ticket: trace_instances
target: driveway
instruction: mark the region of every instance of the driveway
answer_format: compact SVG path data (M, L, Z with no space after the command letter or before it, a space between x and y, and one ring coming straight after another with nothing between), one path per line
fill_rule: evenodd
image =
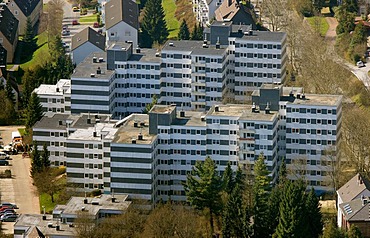
M329 44L328 45L328 54L331 54L334 60L339 64L345 67L353 73L359 80L363 82L366 87L369 88L370 86L370 79L368 75L368 71L370 70L370 61L369 63L365 63L365 67L359 68L355 65L345 60L337 55L334 48L336 37L336 28L338 24L336 18L332 17L327 17L326 20L329 25L329 28L326 34L325 39Z
M31 159L29 158L22 159L21 154L16 155L11 155L10 166L1 166L0 171L5 171L6 169L10 169L12 173L12 179L0 179L0 191L1 195L0 200L5 202L9 202L16 203L19 208L16 213L25 214L39 214L40 212L39 199L36 188L32 185L32 179L30 176ZM10 126L0 127L0 132L4 142L4 144L9 144L11 141L11 132L16 130L20 127ZM13 222L7 222L2 224L3 232L9 234L13 233Z

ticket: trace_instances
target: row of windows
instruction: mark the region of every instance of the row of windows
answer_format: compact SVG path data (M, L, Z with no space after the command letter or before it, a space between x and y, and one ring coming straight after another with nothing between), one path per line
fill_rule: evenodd
M281 44L262 44L244 43L235 43L235 41L229 41L230 45L234 45L235 44L235 47L238 48L238 47L242 48L246 48L263 49L281 49Z
M153 79L158 80L160 79L160 75L148 74L120 74L116 73L115 76L116 79Z
M288 113L292 112L293 113L303 113L320 114L331 114L336 115L337 111L336 109L325 109L307 108L291 108L289 107L286 109Z
M236 52L235 55L235 57L245 58L249 58L272 59L281 59L281 54L270 54L254 53L242 53Z
M134 69L151 70L159 70L160 68L160 66L158 65L150 65L132 64L126 65L128 64L116 64L115 67L117 69L129 69L127 68Z
M336 130L328 130L314 129L310 129L292 128L287 128L286 131L287 133L302 134L310 134L327 135L336 135Z
M287 139L287 143L296 144L300 144L317 145L335 145L335 141L333 140L324 140L306 139Z
M314 119L296 118L287 118L287 123L292 123L309 124L315 124L332 125L336 125L336 120L318 119Z
M247 77L270 78L281 78L281 74L271 73L266 73L250 72L235 72L235 76L238 77L238 76L243 77ZM238 83L237 79L236 82L237 83ZM254 82L249 82L252 83ZM236 86L238 86L237 84Z

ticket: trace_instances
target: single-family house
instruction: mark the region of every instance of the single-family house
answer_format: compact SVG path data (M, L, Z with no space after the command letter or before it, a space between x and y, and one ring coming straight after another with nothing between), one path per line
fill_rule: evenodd
M18 41L18 27L19 23L6 4L1 4L0 7L0 66L5 66L6 63L12 63L13 61L14 55Z
M357 174L351 179L337 191L338 198L337 203L338 212L337 215L337 226L347 230L351 225L356 225L362 232L364 237L370 237L370 208L368 203L370 194L370 181L360 174Z
M42 12L43 2L42 0L8 0L7 4L10 10L13 14L18 20L19 22L19 26L18 30L20 35L23 35L25 31L28 16L31 20L32 24L34 27L39 20L39 19Z
M71 56L73 63L77 65L78 64L84 60L87 56L94 52L104 52L105 50L105 36L97 32L93 29L89 27L87 27L73 36L71 42Z
M225 0L221 5L215 12L215 17L216 21L230 21L234 24L239 25L252 25L252 29L256 29L256 24L252 16L251 10L248 8L238 0Z
M132 42L134 47L137 48L138 46L139 13L138 6L136 2L132 0L111 0L104 5L105 9L105 16L106 36L107 46L114 42Z

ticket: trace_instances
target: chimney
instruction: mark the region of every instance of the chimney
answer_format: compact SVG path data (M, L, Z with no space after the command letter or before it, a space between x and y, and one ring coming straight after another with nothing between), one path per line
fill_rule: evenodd
M216 48L216 49L220 49L220 44L219 37L217 37Z
M136 139L132 139L132 144L136 144Z
M135 128L138 127L138 122L134 122L134 126Z
M140 122L140 126L143 127L145 126L145 122Z
M99 60L100 63L104 62L104 58L100 57Z
M253 30L249 30L249 35L253 36L251 35L253 35Z
M301 99L301 94L299 93L297 93L297 99Z
M170 47L174 46L174 43L173 42L169 42L169 46L172 46Z
M289 95L290 97L294 97L294 95L293 90L291 90Z
M97 57L93 57L93 63L97 63Z
M140 48L136 48L136 53L141 53L141 49Z
M117 198L113 197L111 199L112 203L115 203L116 199Z
M301 99L305 100L306 99L305 94L302 94L301 97Z
M219 112L219 106L217 105L215 105L215 112Z
M57 92L59 92L59 88L57 86L56 91Z
M268 102L267 103L267 104L265 108L265 114L269 114L270 112L270 106Z
M138 140L143 140L143 136L140 132L138 135Z
M63 121L61 120L59 120L59 125L63 125Z
M98 67L96 73L97 74L101 74L101 69L102 68Z
M89 118L87 118L87 124L91 124L91 119Z
M95 78L95 74L93 73L91 73L90 76L91 78Z
M93 133L93 137L97 137L97 132L95 130Z
M180 117L185 117L185 111L180 111Z
M85 197L83 201L84 204L87 204L88 203L88 199ZM85 208L86 207L82 207L82 212Z
M56 225L56 231L60 231L60 225Z
M256 111L256 107L255 102L253 102L252 107L252 112L255 113Z

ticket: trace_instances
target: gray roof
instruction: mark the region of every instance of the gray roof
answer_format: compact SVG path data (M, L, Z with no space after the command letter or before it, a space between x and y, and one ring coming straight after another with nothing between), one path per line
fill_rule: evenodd
M155 63L159 63L161 62L161 58L159 54L159 57L155 56L157 55L155 54L159 52L155 49L140 49L140 53L134 53L130 56L129 61L149 62Z
M114 74L114 70L108 70L107 67L107 60L106 62L107 57L106 52L95 52L93 53L92 53L87 57L82 62L78 64L74 71L74 72L71 77L71 79L76 78L90 78L92 73L93 75L94 73L94 78L97 79L110 79L113 74ZM96 57L97 59L102 58L104 62L101 62L93 63L93 58ZM101 74L97 74L96 70L100 67L101 71Z
M16 40L18 28L19 21L17 20L8 8L7 6L3 5L2 8L4 10L0 11L1 16L0 19L0 31L11 44L13 45Z
M206 48L203 47L203 41L182 40L181 41L173 40L168 40L162 49L162 53L164 51L183 51L192 52L192 54L209 55L217 55L222 56L222 53L228 50L224 47L222 45L220 49L215 49L217 48L213 45L209 45L208 44Z
M79 129L91 127L98 122L104 122L108 121L109 115L104 115L100 113L98 121L96 117L97 114L71 114L51 113L46 113L41 119L41 120L36 123L33 128L35 130L41 129L58 130L65 130L67 126L67 121L70 128L77 128ZM87 118L90 118L91 123L89 125ZM58 123L61 121L61 124Z
M282 42L285 37L286 39L286 33L284 32L278 32L260 31L253 31L253 33L248 35L244 34L241 38L246 40L259 41L280 42Z
M26 17L30 16L35 9L37 5L41 2L43 2L40 0L13 0L17 5Z
M359 174L357 174L351 179L337 191L338 196L340 196L343 202L344 203L352 201L352 200L358 196L365 190L370 190L370 182L365 178Z
M352 222L357 221L366 221L370 223L370 204L368 200L370 198L359 198L352 201L345 203L340 204L339 207L342 211L345 217L346 221ZM367 199L364 202L363 199Z
M105 15L105 19L106 29L109 29L120 22L123 21L125 22L136 29L139 29L139 21L138 23L139 13L138 6L135 1L129 0L111 0L105 4L106 13Z
M97 32L90 27L87 27L79 32L73 36L72 35L71 45L71 49L73 50L77 48L83 44L87 42L89 42L104 51L105 49L105 36L102 35Z

